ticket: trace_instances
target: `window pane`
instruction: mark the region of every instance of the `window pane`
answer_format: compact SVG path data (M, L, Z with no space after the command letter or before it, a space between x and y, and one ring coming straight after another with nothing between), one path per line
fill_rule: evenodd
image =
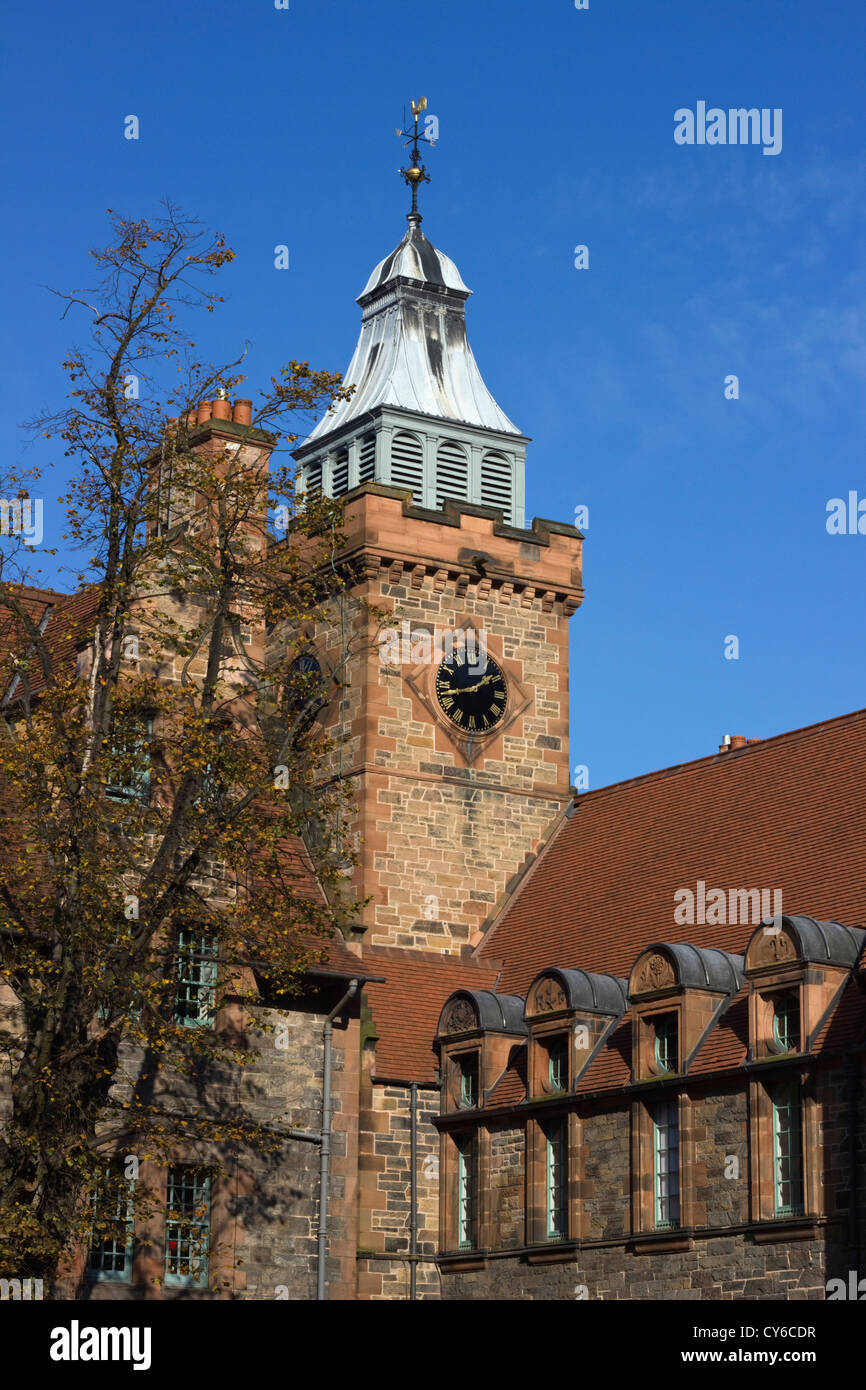
M93 1195L93 1214L95 1223L124 1220L127 1232L125 1240L101 1236L92 1229L90 1249L88 1259L88 1270L92 1278L122 1280L131 1278L133 1239L133 1184L129 1181L127 1194L119 1190L109 1207L107 1195L98 1191Z
M672 1073L678 1071L677 1024L676 1016L670 1015L656 1020L655 1027L655 1059L659 1070Z
M773 1017L773 1034L776 1044L784 1051L799 1051L799 1037L800 1026L799 1013L799 1003L796 997L792 995L786 995L775 1002Z
M549 1126L545 1134L546 1148L547 1238L551 1240L567 1238L568 1231L567 1210L568 1176L568 1158L565 1120Z
M106 795L113 800L137 800L145 802L149 799L150 783L150 749L152 734L152 718L144 716L127 716L122 719L113 734L110 749L112 768L106 787Z
M187 1168L177 1167L169 1170L167 1187L166 1248L166 1282L203 1284L207 1277L207 1254L210 1226L210 1176Z
M661 1228L679 1226L680 1217L679 1193L680 1189L678 1106L676 1101L658 1104L652 1111L654 1163L655 1226Z
M773 1098L774 1167L774 1183L775 1210L778 1215L799 1214L803 1209L802 1160L802 1116L799 1092L795 1087L779 1090Z
M476 1212L477 1202L476 1179L476 1151L474 1139L464 1139L458 1142L458 1247L463 1248L474 1248L476 1239Z
M177 986L175 1008L175 1022L187 1027L212 1026L214 1020L218 941L212 934L184 928L178 932L177 969Z
M478 1103L478 1060L476 1056L459 1059L458 1063L460 1070L460 1080L459 1103L462 1108L474 1108Z
M568 1085L567 1044L566 1038L556 1038L548 1046L549 1059L548 1066L548 1079L551 1087L556 1090L566 1090Z

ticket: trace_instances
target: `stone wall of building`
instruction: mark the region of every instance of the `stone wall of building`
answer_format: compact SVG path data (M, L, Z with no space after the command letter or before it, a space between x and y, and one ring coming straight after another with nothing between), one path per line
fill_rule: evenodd
M409 1087L372 1083L368 1077L363 1081L359 1164L360 1170L360 1193L358 1267L358 1297L364 1299L406 1299L410 1298L411 1200L411 1093ZM417 1233L416 1298L427 1300L440 1298L440 1279L435 1261L438 1246L440 1137L430 1121L439 1111L439 1091L419 1088L417 1094L417 1158L416 1181L418 1222Z
M525 1130L492 1115L483 1120L484 1167L480 1178L482 1221L479 1251L440 1258L443 1299L825 1299L828 1279L847 1279L851 1269L863 1278L866 1255L866 1078L861 1067L852 1105L844 1062L816 1068L804 1088L817 1107L818 1146L806 1155L817 1203L797 1220L779 1219L777 1235L772 1222L756 1220L750 1187L750 1146L753 1141L747 1090L741 1081L713 1087L690 1098L681 1137L682 1232L641 1231L636 1211L639 1185L633 1172L632 1100L603 1108L581 1106L578 1147L571 1155L570 1240L544 1245L528 1243L523 1218L526 1185ZM856 1164L855 1191L852 1200L850 1160L852 1137ZM853 1137L848 1119L853 1109L859 1118Z
M59 1288L59 1296L96 1299L217 1297L261 1300L314 1298L316 1285L320 1146L284 1136L288 1128L315 1133L322 1129L323 1025L329 1009L344 992L345 982L337 981L288 1011L262 1008L257 1017L271 1028L267 1030L249 1019L246 1040L256 1059L242 1067L206 1068L196 1081L170 1074L155 1088L154 1099L173 1111L178 1135L183 1135L183 1115L206 1112L216 1120L238 1119L275 1129L279 1144L272 1153L241 1144L177 1146L177 1162L218 1162L221 1170L212 1183L209 1289L178 1289L164 1286L164 1208L138 1224L131 1282L92 1281L86 1276L84 1251L73 1260ZM332 1130L330 1172L328 1298L354 1299L358 1234L358 1190L357 1186L359 1021L355 1004L344 1027L335 1022L332 1047ZM141 1166L141 1179L158 1197L165 1192L165 1165L147 1160ZM133 1073L140 1060L130 1054L125 1060Z

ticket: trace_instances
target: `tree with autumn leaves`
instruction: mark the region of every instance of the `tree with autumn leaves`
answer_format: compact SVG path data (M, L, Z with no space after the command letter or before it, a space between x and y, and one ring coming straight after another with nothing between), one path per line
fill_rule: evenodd
M324 675L304 644L341 591L339 506L319 495L298 494L287 448L298 438L297 418L343 396L339 377L293 360L270 379L258 402L229 404L243 381L239 361L218 368L200 361L186 327L195 310L212 311L220 301L213 282L234 253L169 207L152 223L112 216L112 244L93 255L100 277L95 290L61 295L65 318L87 328L88 344L69 353L70 395L66 407L35 422L40 432L61 443L74 471L64 497L67 551L79 557L73 596L46 594L33 550L11 537L4 542L0 572L0 629L3 633L2 788L0 811L0 1089L0 1275L52 1279L74 1249L95 1239L125 1238L129 1173L111 1161L118 1155L206 1154L211 1166L223 1145L280 1146L279 1127L256 1126L238 1109L186 1103L206 1091L202 1079L248 1057L244 1020L264 990L288 998L324 938L341 920L349 853L340 833L346 813L344 784L326 775L331 744L315 714L341 683L343 662ZM4 495L32 496L42 484L34 470L5 478ZM147 1209L149 1193L135 1190L136 1215ZM268 526L276 508L283 528L275 537Z

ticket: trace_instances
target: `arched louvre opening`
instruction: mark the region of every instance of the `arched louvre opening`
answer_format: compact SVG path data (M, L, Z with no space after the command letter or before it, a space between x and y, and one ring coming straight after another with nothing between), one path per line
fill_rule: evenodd
M463 446L454 440L443 440L438 445L436 461L436 507L441 509L446 498L461 500L468 500L468 456Z
M413 501L418 505L423 505L423 448L421 440L417 436L401 430L393 435L391 453L391 482L393 486L401 487L412 491Z
M359 483L374 480L375 474L376 450L376 437L374 433L370 433L363 436L360 441L359 454Z
M488 451L483 455L481 467L481 497L482 505L498 508L502 510L505 522L513 523L513 477L511 460L496 451Z
M332 471L331 496L336 497L345 494L348 490L349 451L348 446L343 446L336 453L333 460Z

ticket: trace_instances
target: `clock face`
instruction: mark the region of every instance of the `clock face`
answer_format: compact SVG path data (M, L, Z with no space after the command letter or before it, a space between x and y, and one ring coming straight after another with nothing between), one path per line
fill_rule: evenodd
M456 656L451 660L443 661L438 670L435 685L438 702L448 719L463 733L471 735L488 732L501 722L506 710L508 692L504 675L497 663L489 655L472 664L468 663L464 655L462 659Z

